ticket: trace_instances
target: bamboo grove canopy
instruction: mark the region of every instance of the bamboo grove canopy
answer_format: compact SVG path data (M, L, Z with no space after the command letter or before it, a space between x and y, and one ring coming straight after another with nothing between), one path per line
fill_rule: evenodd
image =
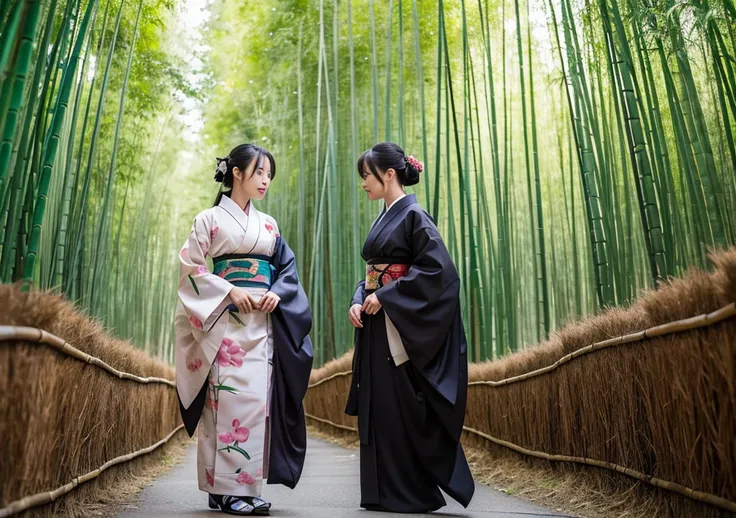
M63 291L116 333L158 357L172 360L172 318L176 301L177 253L197 212L211 205L218 186L212 180L214 159L245 140L262 144L276 156L278 176L260 208L274 216L297 256L300 275L312 303L318 364L350 349L353 335L345 314L355 284L364 273L359 249L379 206L366 201L354 163L359 153L376 142L392 139L424 162L425 172L414 192L437 222L463 279L463 309L473 361L495 357L537 342L565 322L632 299L636 292L704 262L709 249L736 243L736 11L733 0L351 0L188 1L162 0L0 0L0 279Z

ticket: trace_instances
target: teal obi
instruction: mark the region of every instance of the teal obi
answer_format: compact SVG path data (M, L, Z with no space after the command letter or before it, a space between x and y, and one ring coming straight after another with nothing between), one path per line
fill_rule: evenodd
M270 261L271 257L260 255L236 254L230 254L213 258L214 268L214 274L226 280L235 286L240 287L262 288L269 289L272 285L275 278L275 269Z

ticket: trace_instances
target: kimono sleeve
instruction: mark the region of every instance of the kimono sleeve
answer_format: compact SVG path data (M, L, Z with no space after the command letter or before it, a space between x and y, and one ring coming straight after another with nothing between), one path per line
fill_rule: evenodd
M363 279L357 284L351 302L351 307L356 304L362 305L365 300L365 280Z
M206 256L218 229L211 214L203 213L195 218L189 237L179 253L180 268L178 296L188 316L192 328L202 331L209 328L209 320L215 320L219 309L233 288L232 284L209 271L206 264Z
M399 332L406 351L413 364L420 369L424 369L440 350L445 342L454 320L459 302L460 280L456 269L438 230L428 217L413 211L405 221L407 237L411 240L413 260L406 275L392 283L379 289L375 293L384 310Z
M280 235L276 240L275 252L271 260L277 276L270 290L281 298L279 304L272 314L273 343L274 347L273 368L274 373L270 412L270 424L271 428L268 484L285 484L292 489L297 484L302 472L306 451L306 425L303 404L303 399L306 393L313 361L312 343L308 335L311 329L312 317L307 298L298 278L294 254Z
M276 240L275 252L272 260L276 275L274 282L269 290L281 299L277 308L283 313L290 316L284 321L295 347L300 348L305 337L309 334L312 324L312 315L308 300L301 284L297 273L295 256L283 238L279 236Z

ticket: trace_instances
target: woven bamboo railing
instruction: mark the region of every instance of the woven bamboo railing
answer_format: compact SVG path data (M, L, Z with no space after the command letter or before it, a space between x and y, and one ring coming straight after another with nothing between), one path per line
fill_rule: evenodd
M129 373L117 370L98 358L81 351L59 337L37 328L12 326L0 326L0 341L15 341L19 343L35 343L53 348L63 354L102 370L117 378L141 384L163 384L175 389L175 383L168 379L153 377L142 377ZM142 449L112 459L96 469L73 478L68 483L49 491L42 492L16 500L0 510L0 518L9 517L35 507L51 503L79 486L100 476L104 471L113 466L125 463L152 452L168 442L184 426L180 424L165 437L154 444Z

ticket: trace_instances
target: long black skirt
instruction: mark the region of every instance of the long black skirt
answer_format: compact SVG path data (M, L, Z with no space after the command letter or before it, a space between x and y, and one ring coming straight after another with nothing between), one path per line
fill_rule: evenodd
M432 400L440 397L409 361L397 367L391 357L387 338L384 312L373 315L363 315L364 328L357 334L356 362L354 367L359 377L356 384L358 394L352 394L347 413L357 414L361 431L360 463L361 471L361 508L406 513L422 513L436 510L446 505L440 487L465 506L473 496L474 484L461 445L450 436L434 412Z

